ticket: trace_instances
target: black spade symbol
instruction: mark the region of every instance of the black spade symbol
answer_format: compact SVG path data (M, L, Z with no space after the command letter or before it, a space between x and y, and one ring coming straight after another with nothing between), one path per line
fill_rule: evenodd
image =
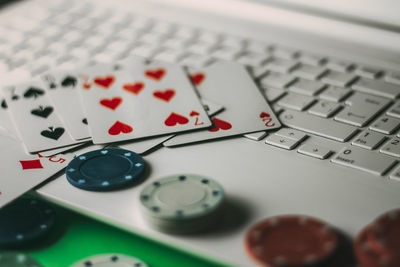
M88 125L88 123L87 118L83 118L85 119L82 119L82 123L86 125Z
M53 112L53 107L48 106L44 108L41 106L40 105L38 109L33 109L31 112L31 114L41 117L46 118Z
M65 87L75 87L77 82L77 79L76 78L71 76L66 76L68 77L65 77L61 83L62 86Z
M23 96L26 98L32 98L32 97L36 99L38 97L44 94L44 91L41 89L33 87L30 87L24 94Z
M53 127L49 127L49 130L43 130L41 133L41 135L47 138L54 139L52 140L57 140L62 136L65 131L65 129L60 127L55 128Z

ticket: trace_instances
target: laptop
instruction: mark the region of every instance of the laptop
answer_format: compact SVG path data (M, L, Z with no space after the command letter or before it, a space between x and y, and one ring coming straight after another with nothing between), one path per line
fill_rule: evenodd
M287 214L307 215L324 220L352 238L364 227L380 214L400 206L400 101L400 20L398 14L399 4L394 1L371 1L360 3L356 1L313 1L291 0L280 1L204 0L129 1L125 0L103 1L86 0L74 1L27 0L12 2L4 6L0 18L1 34L0 57L1 81L5 82L37 75L56 66L80 67L89 59L101 62L117 60L122 50L127 56L136 55L192 66L204 64L213 58L236 61L246 65L285 127L275 132L260 132L223 140L176 147L159 147L142 154L152 170L144 184L171 174L190 173L205 175L218 181L225 189L228 202L222 224L216 229L196 235L170 235L152 229L142 218L138 199L142 184L125 190L103 193L83 191L69 185L64 175L37 188L36 193L49 201L120 228L219 263L234 266L257 266L246 254L243 244L246 231L257 222L271 216ZM194 38L186 47L178 46L181 38ZM135 37L129 32L133 27L142 29L141 35Z

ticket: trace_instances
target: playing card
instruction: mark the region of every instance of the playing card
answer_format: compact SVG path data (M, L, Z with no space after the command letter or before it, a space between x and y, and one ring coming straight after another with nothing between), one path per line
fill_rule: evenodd
M2 174L0 177L0 208L57 173L67 166L68 162L73 158L65 155L46 158L39 154L33 155L27 155L24 150L19 141L9 136L0 134L0 148L2 152L0 157L2 166Z
M86 139L90 137L89 129L87 123L77 90L77 77L79 74L73 71L59 70L61 71L43 74L40 78L44 81L48 95L54 106L56 112L59 114L62 121L65 125L66 129L75 140L79 140Z
M224 106L224 111L212 118L214 126L210 129L196 132L180 134L170 139L163 144L166 146L173 146L236 135L264 130L268 130L277 128L281 126L277 118L245 68L240 64L232 62L218 62L202 70L191 73L191 80L196 86L201 97L219 103Z
M15 86L8 86L2 89L16 129L28 152L31 153L69 146L80 142L75 140L69 135L59 117L56 113L52 104L46 94L42 81L31 81Z
M152 63L147 65L140 62L132 67L112 70L106 65L98 65L86 70L85 75L81 80L81 86L80 93L84 109L88 119L90 132L94 143L98 144L111 143L128 140L135 140L147 137L156 136L209 127L211 123L191 84L184 71L178 65L167 63Z

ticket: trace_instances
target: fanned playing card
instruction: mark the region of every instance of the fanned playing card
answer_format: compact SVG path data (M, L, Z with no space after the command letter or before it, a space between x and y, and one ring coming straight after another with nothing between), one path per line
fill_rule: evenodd
M85 70L81 80L81 89L79 90L87 117L92 138L95 144L111 143L128 140L133 140L150 137L209 127L211 123L185 72L178 65L158 62L147 65L140 62L129 67L116 69L106 65L98 65Z
M66 155L59 156L55 156L47 158L39 154L33 155L27 155L24 150L19 141L7 135L3 135L0 131L0 148L2 152L1 156L1 164L6 167L2 169L2 174L0 177L0 208L49 178L60 171L67 166L68 163L72 158Z
M61 71L57 71L44 74L40 77L44 82L46 90L50 99L53 104L56 111L60 116L68 131L75 140L80 140L89 138L90 136L89 130L82 106L81 105L77 87L78 85L78 76L79 74L74 71L67 71L63 70Z
M173 146L237 135L258 131L275 129L280 127L281 125L277 118L245 68L240 64L232 62L217 62L210 66L203 69L191 73L190 76L192 81L196 86L201 98L205 98L218 103L224 106L224 111L213 117L213 127L206 130L189 133L182 133L170 139L163 144L166 146Z
M70 146L82 142L73 139L66 130L60 118L56 113L53 105L48 97L42 81L32 81L14 86L6 86L3 90L11 116L16 129L28 152L33 153L57 148Z

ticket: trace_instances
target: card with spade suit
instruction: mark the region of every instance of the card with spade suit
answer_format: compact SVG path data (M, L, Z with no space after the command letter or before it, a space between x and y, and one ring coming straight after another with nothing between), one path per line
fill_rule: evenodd
M60 116L68 131L75 140L80 140L90 138L89 130L82 106L81 105L77 87L78 83L78 73L74 71L69 71L62 70L58 71L53 71L41 75L40 79L44 82L47 93L56 111Z
M81 80L81 87L79 91L88 121L93 143L98 144L112 143L121 141L138 139L175 133L185 131L206 128L212 125L208 116L195 92L194 88L183 69L179 66L171 63L158 63L144 64L140 62L126 68L112 69L106 65L96 65L85 70Z
M56 113L53 105L47 95L43 81L35 80L14 86L8 86L3 88L3 93L11 115L14 124L18 134L24 145L29 153L33 153L73 145L81 142L73 139L67 131L59 116Z
M213 127L206 130L196 132L179 134L165 142L163 146L176 146L196 142L214 139L265 130L270 130L281 127L280 123L267 102L248 73L245 67L237 63L221 61L203 69L190 73L191 80L196 87L201 97L214 101L224 106L224 111L216 115L212 118L213 122Z
M30 155L26 154L19 140L0 132L0 148L2 152L1 160L2 164L2 174L0 177L0 208L15 199L60 171L66 167L72 157L68 155L60 155L49 157L47 158L40 154Z

